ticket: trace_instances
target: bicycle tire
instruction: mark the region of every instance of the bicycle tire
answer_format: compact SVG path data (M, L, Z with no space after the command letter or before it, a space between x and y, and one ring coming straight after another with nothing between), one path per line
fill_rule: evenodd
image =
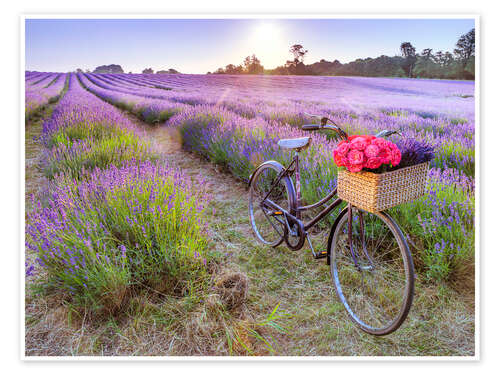
M348 223L348 212L346 208L339 216L331 231L328 244L331 276L337 296L346 309L351 320L364 331L370 334L380 336L389 334L398 329L407 317L412 304L414 293L414 265L408 245L402 231L391 217L385 212L371 214L353 207L358 213L358 224L354 224L355 218L353 216L353 251L345 242L349 235L345 233ZM380 220L377 227L374 223L371 228L373 239L390 249L389 239L379 239L385 226L393 236L401 256L405 282L404 289L401 293L401 303L397 310L397 314L385 324L374 326L373 321L380 321L379 317L370 319L368 314L362 310L361 305L366 305L372 314L384 311L395 310L384 300L378 297L380 306L370 306L369 295L375 293L377 288L382 293L387 293L389 297L383 297L388 301L397 297L397 293L384 287L380 288L378 284L383 277L394 278L398 271L397 266L389 266L389 262L395 263L397 250L389 250L384 253L369 255L370 251L377 251L377 249L368 249L367 238L372 238L364 232L371 230L367 225L365 215L369 215ZM378 279L376 288L363 282L367 276ZM383 260L378 265L373 258L380 258L394 256L395 259ZM356 265L351 251L359 254L355 257L360 264ZM362 288L352 287L356 283L362 283ZM357 236L355 230L355 225L359 226ZM363 254L359 251L364 247ZM364 218L360 222L359 217ZM387 270L382 268L386 265ZM362 237L360 233L365 233ZM360 210L363 214L359 215ZM342 270L338 269L342 266Z

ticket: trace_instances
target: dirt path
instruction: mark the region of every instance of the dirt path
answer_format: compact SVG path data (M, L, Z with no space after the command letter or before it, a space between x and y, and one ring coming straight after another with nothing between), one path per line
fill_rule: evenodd
M263 318L279 304L279 312L289 315L280 320L290 328L288 334L276 336L277 355L474 355L474 311L464 298L449 288L417 284L414 306L406 322L397 332L385 337L375 337L363 333L352 324L342 306L337 299L330 281L329 270L325 260L318 261L312 258L307 247L296 253L282 246L275 249L262 246L254 239L248 219L246 186L229 175L222 172L213 164L181 149L179 134L174 130L164 127L152 128L135 120L153 142L157 144L166 160L197 180L203 180L214 198L210 205L208 219L211 224L210 234L220 250L228 254L232 265L246 273L250 281L250 289L248 305L253 315ZM320 233L319 237L327 238L327 233Z
M43 118L38 118L37 120L28 122L25 126L25 196L26 210L29 209L31 202L30 196L33 194L37 195L46 183L45 179L39 167L40 159L43 148L38 140L42 133L42 124Z

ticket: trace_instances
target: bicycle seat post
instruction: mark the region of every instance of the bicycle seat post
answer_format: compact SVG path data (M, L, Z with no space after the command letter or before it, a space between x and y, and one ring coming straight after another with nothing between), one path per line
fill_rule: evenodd
M301 197L301 189L300 172L299 155L300 149L296 149L294 154L295 170L295 178L296 192L297 210L296 215L297 219L301 220L301 212L299 208L302 206Z

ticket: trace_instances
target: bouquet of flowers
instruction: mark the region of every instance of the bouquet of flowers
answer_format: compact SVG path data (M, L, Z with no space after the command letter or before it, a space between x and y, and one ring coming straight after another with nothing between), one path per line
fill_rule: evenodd
M349 137L347 141L341 141L333 152L334 159L337 166L342 167L346 167L349 172L359 172L364 169L374 172L378 172L378 168L387 170L387 166L391 167L396 166L400 163L402 156L401 152L395 144L383 138L379 138L369 135L355 135Z
M425 141L420 141L413 139L403 139L396 144L383 138L367 135L355 135L339 143L333 154L335 162L339 168L337 188L339 198L369 212L381 211L418 198L424 194L430 160L434 157L434 147ZM363 171L373 173L355 173Z
M358 172L362 170L366 170L376 173L381 173L411 166L430 161L434 158L435 154L434 147L425 141L419 141L411 138L403 139L396 144L385 139L369 135L355 135L349 137L347 141L341 141L333 152L335 162L338 167L346 167L349 172Z

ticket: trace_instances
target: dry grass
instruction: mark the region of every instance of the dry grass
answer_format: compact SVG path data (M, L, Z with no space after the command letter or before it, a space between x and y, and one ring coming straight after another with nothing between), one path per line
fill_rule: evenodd
M306 248L298 252L293 252L282 246L275 249L259 245L252 235L247 213L247 193L245 185L220 172L217 167L181 150L175 133L165 128L147 128L147 135L156 141L165 158L203 185L213 196L208 213L209 233L213 246L225 256L220 269L214 272L214 291L200 300L157 296L145 293L132 297L125 312L118 318L94 321L51 297L29 295L26 304L26 355L293 355L307 356L318 355L439 356L443 355L466 356L474 355L474 319L473 284L451 285L427 285L417 280L414 304L407 320L399 330L389 336L375 337L364 333L354 326L336 297L329 276L329 270L325 262L313 260ZM287 314L278 320L290 329L285 333L274 330L266 319L278 304L278 312ZM315 242L321 244L327 238L324 232L316 233Z
M33 120L27 122L25 126L25 195L26 209L30 209L31 200L29 199L32 194L37 195L46 187L47 182L42 173L39 167L40 157L42 150L42 146L39 144L38 139L42 132L42 127L43 117L36 116Z

